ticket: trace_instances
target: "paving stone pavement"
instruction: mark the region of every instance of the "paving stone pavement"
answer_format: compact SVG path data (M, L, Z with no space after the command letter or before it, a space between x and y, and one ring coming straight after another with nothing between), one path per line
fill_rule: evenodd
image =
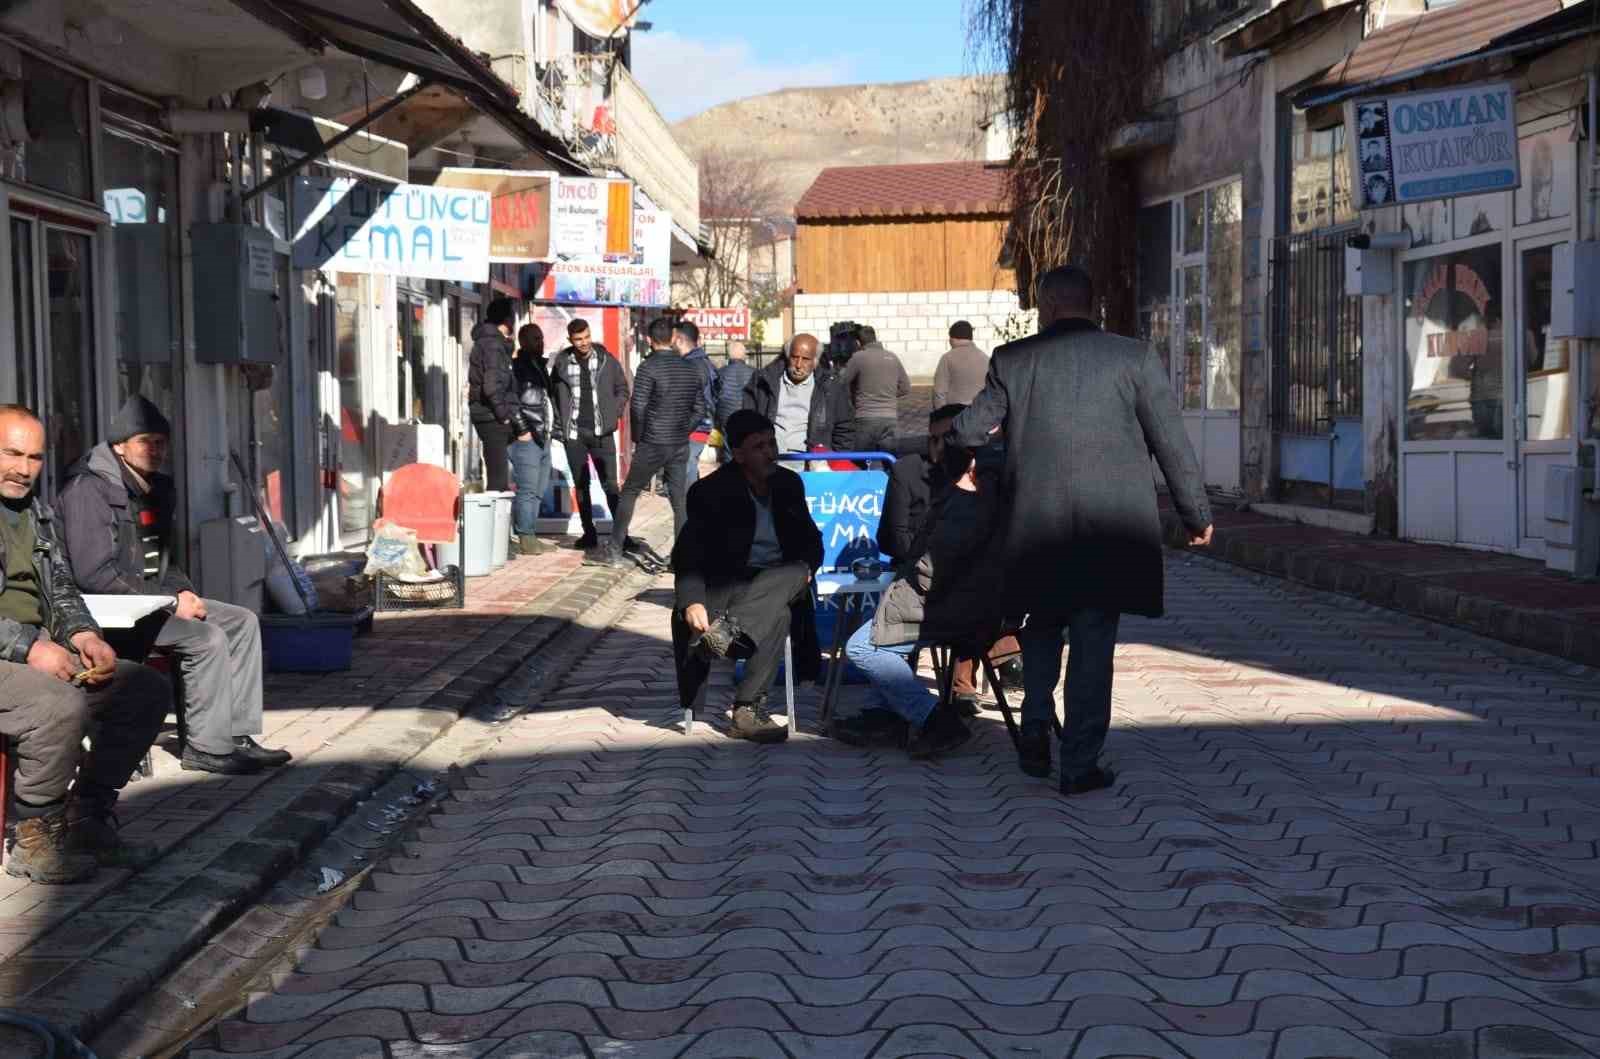
M975 743L939 763L844 747L814 734L815 691L801 694L802 733L786 745L761 749L727 739L716 724L682 735L671 685L665 582L640 598L541 711L513 721L493 753L463 769L451 793L273 986L197 1043L199 1057L475 1057L908 1056L1399 1057L1403 1059L1600 1054L1600 880L1595 673L1532 661L1465 634L1177 555L1169 560L1169 618L1125 621L1108 758L1121 773L1114 790L1067 801L1019 772L998 715L985 713ZM865 689L847 688L845 711L865 701Z

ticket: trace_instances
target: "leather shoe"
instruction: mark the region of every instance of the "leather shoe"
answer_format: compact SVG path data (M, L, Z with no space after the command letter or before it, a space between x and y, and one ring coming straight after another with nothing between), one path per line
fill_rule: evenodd
M1060 792L1066 796L1080 795L1108 788L1115 783L1116 775L1113 771L1098 767L1090 772L1070 780L1063 776L1060 782Z
M1019 767L1027 775L1039 778L1049 777L1051 765L1051 729L1047 721L1027 721L1020 726L1017 750Z
M268 767L284 766L292 760L292 754L286 750L267 748L260 745L251 736L239 736L234 738L235 753L257 761Z
M180 761L182 770L206 772L225 775L248 775L258 773L265 767L262 763L236 751L225 755L215 755L187 746L182 753Z

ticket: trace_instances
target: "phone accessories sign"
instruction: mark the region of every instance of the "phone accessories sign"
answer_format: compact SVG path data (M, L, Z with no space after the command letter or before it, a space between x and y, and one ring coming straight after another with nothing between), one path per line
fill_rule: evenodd
M1520 186L1515 89L1509 84L1501 83L1360 99L1347 104L1346 121L1355 134L1348 137L1359 205L1363 209L1514 189Z

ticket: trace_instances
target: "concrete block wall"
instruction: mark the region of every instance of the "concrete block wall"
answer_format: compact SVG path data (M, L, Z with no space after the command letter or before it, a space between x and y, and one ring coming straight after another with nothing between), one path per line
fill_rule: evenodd
M973 325L977 344L988 351L1003 341L997 335L1013 316L1023 321L1023 334L1031 334L1036 328L1036 315L1031 311L1022 314L1014 291L967 291L817 294L797 294L794 305L794 333L809 332L826 342L830 325L844 320L874 326L882 343L901 357L912 379L931 380L941 356L948 350L948 328L955 321L965 319Z

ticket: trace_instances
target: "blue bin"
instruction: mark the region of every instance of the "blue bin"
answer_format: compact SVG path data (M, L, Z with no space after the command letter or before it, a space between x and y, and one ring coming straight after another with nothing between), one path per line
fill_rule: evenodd
M302 616L271 614L261 615L260 620L265 669L270 672L307 673L343 672L350 669L353 658L353 643L357 633L372 619L372 609L367 608L355 613L316 613Z

